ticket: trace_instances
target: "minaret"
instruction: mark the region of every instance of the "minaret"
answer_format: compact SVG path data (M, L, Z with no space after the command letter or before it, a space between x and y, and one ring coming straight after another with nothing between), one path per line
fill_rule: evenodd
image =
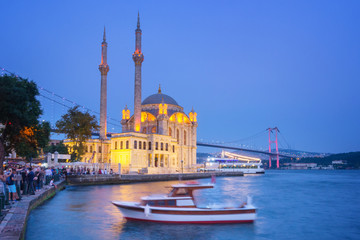
M105 27L104 28L104 32L102 46L101 64L99 65L99 69L101 73L101 82L100 103L100 139L106 139L107 130L107 119L106 121L107 115L107 74L109 70L109 67L107 63L107 44L106 40Z
M142 32L140 28L140 21L139 12L138 15L137 28L135 31L136 36L136 40L135 51L133 55L133 59L135 63L135 79L134 100L134 131L136 132L140 132L141 128L141 68L144 57L141 50L141 38Z

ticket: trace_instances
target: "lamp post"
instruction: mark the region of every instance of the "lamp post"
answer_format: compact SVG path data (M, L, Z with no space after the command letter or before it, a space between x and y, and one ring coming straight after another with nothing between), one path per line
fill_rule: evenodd
M183 162L185 161L181 160L181 164L182 174L183 172Z

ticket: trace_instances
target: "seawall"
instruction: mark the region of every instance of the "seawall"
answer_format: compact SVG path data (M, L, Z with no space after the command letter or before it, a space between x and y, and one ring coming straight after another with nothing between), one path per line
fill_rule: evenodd
M22 200L14 204L4 218L0 225L0 240L13 240L24 239L25 235L27 218L32 209L36 208L38 206L48 199L52 197L59 191L65 188L65 181L63 180L56 183L58 188L50 187L43 188L40 192L36 192L36 195L23 196Z
M67 183L70 185L91 185L114 184L121 184L128 183L145 182L158 181L179 180L179 179L183 180L187 180L205 178L209 178L213 175L218 176L241 176L245 175L241 172L208 172L204 173L200 173L166 174L148 174L140 175L142 174L112 175L69 175L67 178Z

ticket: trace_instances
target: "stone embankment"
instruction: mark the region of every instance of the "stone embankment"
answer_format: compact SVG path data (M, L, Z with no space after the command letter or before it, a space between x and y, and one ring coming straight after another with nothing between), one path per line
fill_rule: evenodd
M245 175L241 172L206 172L204 173L200 173L166 174L148 174L140 175L142 174L137 174L117 175L119 174L111 175L71 175L67 177L67 183L70 185L91 185L114 184L119 184L130 183L143 182L158 181L179 180L179 179L183 180L187 180L205 178L209 178L213 175L218 176L241 176Z
M54 196L58 191L62 190L65 186L65 181L63 180L59 182L56 182L57 188L46 186L34 195L23 196L21 201L19 201L13 204L0 224L0 240L13 240L24 239L26 228L26 224L27 218L32 209L36 208L39 205L48 199Z

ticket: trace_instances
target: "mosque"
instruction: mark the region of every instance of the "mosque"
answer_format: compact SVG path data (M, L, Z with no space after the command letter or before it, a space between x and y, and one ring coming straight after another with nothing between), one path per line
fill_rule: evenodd
M137 172L158 173L172 173L190 171L195 167L196 161L196 157L197 117L197 113L193 109L186 115L184 108L177 103L171 96L164 94L159 86L158 92L149 96L142 101L141 92L141 69L144 58L141 47L141 38L142 32L140 28L140 19L138 14L137 27L135 31L135 51L132 56L135 65L134 108L134 112L132 116L130 111L126 106L122 111L122 133L111 134L111 137L107 138L107 122L106 117L107 113L107 75L109 68L107 61L107 45L105 33L105 28L103 38L101 63L99 67L101 74L100 118L100 130L99 139L90 139L86 142L85 153L81 161L91 163L109 163L113 166L121 165L121 173ZM70 146L73 144L69 140L64 143Z

